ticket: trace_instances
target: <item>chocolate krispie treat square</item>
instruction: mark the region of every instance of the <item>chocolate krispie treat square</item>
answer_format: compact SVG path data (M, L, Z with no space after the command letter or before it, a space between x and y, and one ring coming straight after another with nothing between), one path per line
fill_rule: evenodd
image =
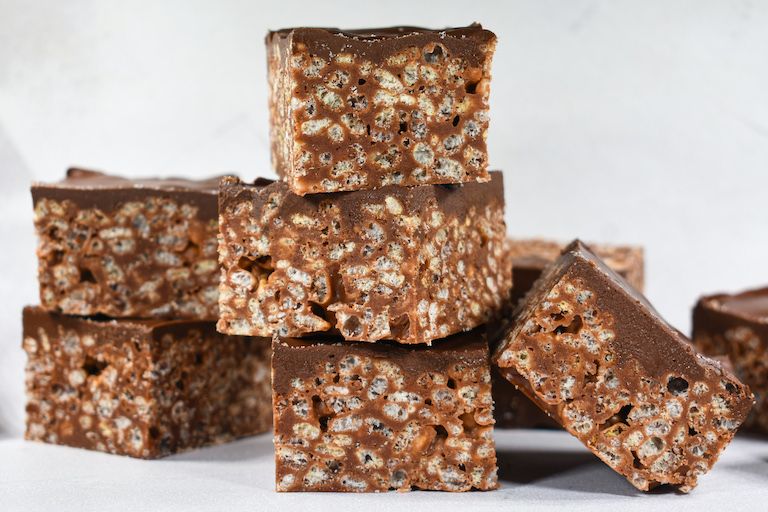
M103 314L114 317L154 317L214 320L218 318L218 287L220 275L217 259L217 242L218 226L217 197L219 178L201 181L178 179L129 180L92 171L69 169L66 179L54 184L33 183L34 220L37 234L41 306L48 310L74 315L90 315Z
M437 30L412 27L354 30L315 28L296 28L271 32L267 38L269 74L272 153L273 166L296 194L373 189L392 184L404 186L475 181L488 181L486 140L491 59L495 48L496 35L477 24L466 27Z
M747 384L755 395L755 405L743 425L742 430L768 435L768 287L735 294L720 294L701 298L693 311L693 343L704 353L711 356L727 356L733 365L735 374Z
M336 338L278 339L273 344L273 374L276 462L276 486L278 491L337 491L366 492L420 489L458 491L494 489L498 487L494 442L489 353L484 327L437 342L433 347L343 342Z
M26 368L27 414L26 439L148 459L159 457L268 431L271 426L270 339L220 335L212 322L89 318L69 316L49 312L37 307L26 307L23 314L24 334L23 348L29 354Z
M700 354L683 335L665 322L642 295L614 272L581 242L575 241L545 272L531 291L510 328L494 352L493 362L505 376L611 467L624 476L638 489L647 490L661 484L671 484L686 492L696 486L698 477L710 469L746 417L753 403L749 389L719 363Z
M347 340L365 341L392 340L410 344L427 343L481 325L498 315L507 300L511 286L511 269L502 247L505 232L502 174L494 171L491 183L468 183L461 185L388 186L376 190L299 196L290 191L286 183L261 180L252 185L228 178L222 180L220 198L220 263L222 268L219 331L229 334L294 337L320 332L340 333Z

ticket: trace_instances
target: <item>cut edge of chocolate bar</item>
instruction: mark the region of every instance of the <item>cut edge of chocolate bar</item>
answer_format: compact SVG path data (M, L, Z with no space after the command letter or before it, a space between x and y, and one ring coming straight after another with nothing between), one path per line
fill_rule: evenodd
M37 238L38 276L41 306L50 311L82 316L103 314L119 318L155 317L194 320L213 320L218 318L218 289L220 274L217 251L219 178L200 180L178 179L127 179L94 171L71 168L64 179L55 183L33 183L31 189Z
M223 276L220 285L218 330L228 334L296 337L319 332L339 333L349 340L363 341L394 340L407 344L426 344L462 330L470 329L495 318L507 304L512 270L503 256L503 174L493 170L491 184L468 183L456 186L428 185L417 187L386 186L381 189L300 196L293 193L285 182L265 182L252 185L231 177L221 181L219 256ZM286 283L292 305L290 311L274 290Z

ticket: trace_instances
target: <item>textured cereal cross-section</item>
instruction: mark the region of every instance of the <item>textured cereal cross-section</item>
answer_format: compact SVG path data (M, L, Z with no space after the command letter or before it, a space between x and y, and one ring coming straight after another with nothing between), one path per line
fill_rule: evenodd
M573 243L537 282L493 356L493 361L504 375L611 467L624 476L638 489L646 490L660 484L674 484L685 492L696 486L698 477L709 470L745 418L753 402L749 389L718 363L699 354L684 336L664 322L641 294L614 273L591 251L578 241Z
M502 174L494 171L492 182L449 186L389 187L368 191L300 196L292 193L284 182L260 181L251 186L229 178L222 181L220 199L220 261L222 268L219 331L230 334L293 337L315 332L335 331L348 340L372 341L395 340L404 343L427 343L488 322L503 308L511 285L511 268L501 252L504 234Z
M272 158L278 173L297 194L373 189L391 184L406 186L488 180L486 142L490 69L496 39L494 34L476 24L469 27L441 30L406 27L352 31L312 28L288 29L270 33L267 39L269 70Z
M434 347L355 343L314 340L281 339L273 343L273 373L276 462L276 485L278 491L345 491L362 492L421 489L456 491L493 489L497 487L488 345L481 329L439 341Z
M24 310L24 348L28 355L26 371L27 411L26 439L149 459L268 431L271 425L270 358L270 339L227 336L217 333L213 322L142 320L98 320L50 313L38 308L29 307Z

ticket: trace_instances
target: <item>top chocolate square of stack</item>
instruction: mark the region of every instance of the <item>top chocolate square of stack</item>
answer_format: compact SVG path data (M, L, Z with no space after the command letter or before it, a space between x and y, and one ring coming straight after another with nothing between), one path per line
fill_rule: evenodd
M440 30L406 27L349 31L314 28L287 29L270 33L267 39L269 68L272 159L278 173L297 194L373 189L391 184L404 186L489 181L485 138L488 124L488 102L491 60L496 41L495 35L477 23L468 27Z

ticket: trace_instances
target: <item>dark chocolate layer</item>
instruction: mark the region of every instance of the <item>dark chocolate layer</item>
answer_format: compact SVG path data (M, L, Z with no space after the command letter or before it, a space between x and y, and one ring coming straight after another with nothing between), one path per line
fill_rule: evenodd
M439 35L440 43L445 45L454 56L467 59L473 67L483 60L483 54L478 51L478 45L495 40L496 36L490 31L484 30L480 24L476 23L466 27L439 29L432 29L417 27L396 27L365 29L342 30L335 28L295 28L283 29L267 34L267 45L275 38L287 39L291 36L293 45L302 45L313 55L325 58L344 52L352 53L376 61L384 59L400 49L412 45L420 46L435 40L435 34Z

